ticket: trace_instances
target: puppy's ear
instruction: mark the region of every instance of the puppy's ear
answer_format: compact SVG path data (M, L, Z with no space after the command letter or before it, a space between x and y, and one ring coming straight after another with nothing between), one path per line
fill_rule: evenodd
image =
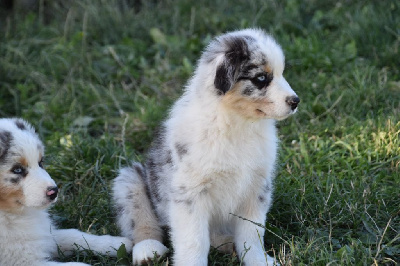
M225 61L218 66L215 77L214 84L220 95L224 94L231 88L232 84L233 78L231 74L232 70L229 69L229 65L227 65Z
M250 54L247 42L245 41L249 38L242 36L227 36L220 41L220 45L224 46L225 53L223 62L217 67L214 83L216 88L220 94L224 94L232 88L235 83L241 68L250 58Z
M6 157L9 149L11 145L12 137L11 133L7 131L0 131L0 163Z

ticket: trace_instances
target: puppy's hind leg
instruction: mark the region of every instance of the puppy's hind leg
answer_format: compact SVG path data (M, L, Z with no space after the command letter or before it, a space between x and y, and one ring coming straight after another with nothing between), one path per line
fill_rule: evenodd
M157 218L152 207L150 200L146 192L146 187L144 182L145 172L143 166L139 163L135 163L130 167L121 169L118 177L114 180L113 189L113 197L116 204L117 212L117 222L121 230L123 236L127 237L133 240L134 246L132 251L133 263L138 264L153 259L155 252L158 256L162 256L168 249L162 244L163 232L158 223Z

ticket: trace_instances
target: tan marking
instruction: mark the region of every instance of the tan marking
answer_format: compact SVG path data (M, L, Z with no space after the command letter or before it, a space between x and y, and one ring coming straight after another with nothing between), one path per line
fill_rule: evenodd
M162 242L163 234L163 230L159 226L155 215L152 209L150 201L146 194L145 189L143 184L139 185L132 191L132 195L134 195L133 201L141 202L140 208L132 208L133 215L134 219L133 218L134 224L132 230L133 239L134 245L144 240L149 239L153 239Z
M234 87L223 96L222 102L224 106L232 110L234 110L243 116L250 119L263 118L268 115L267 110L269 109L268 106L272 103L265 97L261 97L257 99L252 99L245 97L240 93L240 89L241 85L237 83Z
M25 157L21 157L19 160L19 162L22 166L27 167L28 167L28 162L26 158Z
M136 226L133 233L134 237L134 244L136 244L144 240L149 239L153 239L158 241L162 243L163 241L163 232L161 228L157 226Z
M272 69L269 65L265 65L263 69L264 69L265 72L269 73L273 73Z
M22 188L13 188L7 187L1 184L0 185L0 210L8 211L9 212L13 212L20 208L22 206L22 202L24 202L24 197L23 193Z

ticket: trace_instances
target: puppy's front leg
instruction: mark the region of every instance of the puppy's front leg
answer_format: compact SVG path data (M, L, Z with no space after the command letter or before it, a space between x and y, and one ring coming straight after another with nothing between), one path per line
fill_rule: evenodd
M244 256L244 263L249 266L258 265L268 266L279 265L275 260L275 259L267 255L264 251L264 237L265 229L251 222L252 221L265 226L266 216L270 203L265 201L270 201L270 195L254 198L252 203L246 205L245 203L237 215L250 220L248 221L236 216L235 229L235 243L237 252L240 257Z
M194 266L206 266L208 261L208 254L210 246L209 228L209 219L205 202L199 197L192 199L182 199L182 197L177 197L170 202L171 235L174 251L173 261L175 266L185 266L189 265Z
M86 233L80 231L76 229L60 229L52 231L52 234L57 244L60 249L65 255L69 255L74 250L78 247L82 247L86 249L89 249L102 254L117 257L117 251L121 244L125 244L125 246L128 252L132 250L132 241L124 237L120 237L107 235L103 235L99 236Z

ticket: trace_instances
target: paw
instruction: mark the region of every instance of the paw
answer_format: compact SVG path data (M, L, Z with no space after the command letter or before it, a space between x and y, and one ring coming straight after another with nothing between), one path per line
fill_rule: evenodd
M148 261L151 261L154 257L154 253L156 253L158 257L160 257L164 255L168 250L168 248L158 241L156 240L148 239L140 242L133 246L132 252L133 264L136 265L140 265Z

